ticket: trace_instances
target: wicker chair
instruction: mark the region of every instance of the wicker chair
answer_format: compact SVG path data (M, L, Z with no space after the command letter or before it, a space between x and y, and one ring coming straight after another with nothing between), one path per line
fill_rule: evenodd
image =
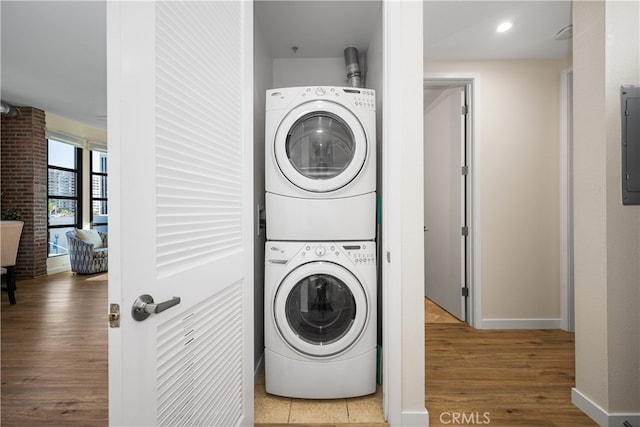
M66 235L68 242L71 269L74 273L85 274L92 274L100 272L104 272L108 270L108 243L107 234L98 232L102 240L103 247L95 249L94 244L86 242L78 238L75 231L68 231Z

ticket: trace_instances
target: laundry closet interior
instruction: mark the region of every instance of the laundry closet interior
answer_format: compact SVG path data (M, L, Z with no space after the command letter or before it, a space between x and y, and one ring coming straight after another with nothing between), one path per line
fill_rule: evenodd
M283 329L270 324L275 314L265 307L265 269L294 263L305 267L305 257L311 257L336 270L337 284L327 284L322 274L309 270L314 275L302 286L314 287L315 298L325 302L325 295L352 287L339 280L342 274L345 282L361 280L360 273L365 274L367 291L349 297L358 304L352 315L357 328L359 321L374 322L369 326L367 352L378 352L377 344L381 344L380 329L376 318L379 313L377 262L378 224L377 206L380 195L380 135L383 61L382 52L382 1L261 1L254 3L254 172L255 215L255 346L254 362L257 382L264 380L265 358L265 329ZM279 124L269 124L269 120L286 121L287 108L308 96L317 102L322 111L329 104L337 109L323 118L301 112L288 119L292 128L307 126L301 132L327 132L321 129L310 131L312 126L328 126L346 139L368 139L366 148L353 148L355 160L347 160L341 167L348 172L351 167L354 183L366 173L370 187L364 188L362 183L345 185L346 191L338 189L331 201L324 199L319 189L297 194L297 183L289 176L277 185L274 178L265 180L265 175L276 161L270 157L270 140ZM343 210L327 221L339 221L343 216L351 214L354 227L361 222L366 224L366 233L348 232L352 227L331 231L322 229L322 223L309 236L304 226L296 232L295 217L288 216L289 223L282 225L277 217L285 216L288 204L301 215L314 211L317 205L323 212L319 221L330 216L332 210ZM350 397L331 394L342 387L313 393L322 385L305 384L301 389L292 390L288 397L328 399ZM306 366L324 369L323 364L341 358L332 353L326 360L304 349L305 342L298 348L292 348L290 356L312 354L310 360L297 365L305 377ZM345 51L348 47L352 59L356 49L362 80L360 87L348 80ZM273 105L276 98L286 105L280 117L265 120L269 95ZM353 351L364 342L357 332L356 343L349 344L349 351L336 349L335 353ZM346 331L332 338L322 347L331 348L331 342L343 340L350 333ZM306 303L306 297L289 289L295 304ZM343 309L329 307L327 313L335 315L337 323L344 322L337 313ZM377 378L375 361L371 362L369 384ZM287 147L282 156L291 158L296 154L288 152L292 130L286 138ZM289 384L275 384L271 387L278 390L284 387L284 396L289 392ZM366 121L363 127L370 129L361 134L351 129ZM267 281L275 274L290 275L290 270L282 273L267 272ZM357 167L358 155L370 163ZM286 192L287 179L294 184L290 194ZM350 106L361 105L360 112L350 111ZM303 332L301 341L314 341ZM332 182L332 177L322 177L321 183ZM271 195L271 205L266 202L265 191ZM284 88L301 88L290 91L272 91ZM304 172L295 164L292 173ZM265 243L267 243L267 264L265 268ZM311 373L306 382L315 382ZM294 314L288 313L282 317L288 319ZM332 159L341 155L331 152ZM365 394L356 390L354 396ZM268 290L267 300L273 297ZM354 272L348 271L352 264Z

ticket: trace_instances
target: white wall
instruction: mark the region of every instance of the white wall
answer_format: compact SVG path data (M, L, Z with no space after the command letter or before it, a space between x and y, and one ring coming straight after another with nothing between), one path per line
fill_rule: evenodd
M273 61L273 88L322 85L339 86L347 86L346 74L346 70L344 58L339 58L275 58Z
M481 321L477 327L560 327L560 233L559 214L560 114L560 71L567 66L567 61L522 61L425 61L424 68L425 74L439 74L477 75L475 111L482 121L476 122L475 156L479 159L480 176L475 179L480 182L481 204L480 209L482 245L480 257L482 292Z
M423 47L423 19L422 2L403 2L402 19L402 28L394 31L401 31L402 43L400 64L386 66L397 67L401 70L401 81L396 88L402 90L402 104L397 106L401 114L401 121L394 124L402 126L402 141L394 137L393 127L386 136L385 144L400 144L402 148L401 208L402 236L401 260L402 278L402 327L401 331L402 343L402 398L403 425L416 425L414 421L421 421L428 417L425 406L424 343L424 302L423 298L424 268L423 157L423 76L421 71ZM385 78L391 80L395 76L390 72ZM386 89L393 90L393 84ZM392 127L394 123L384 122ZM387 282L385 286L391 286L391 282Z
M383 178L382 191L383 253L384 329L384 380L387 384L385 398L388 403L390 425L428 425L428 415L424 406L424 314L423 291L424 276L423 253L423 165L422 90L423 84L422 35L422 2L390 2L383 4L383 72L384 92L382 168Z
M254 25L254 208L257 216L260 208L264 209L265 203L264 161L265 151L264 145L265 113L265 91L272 87L273 78L272 71L272 60L264 43L264 38L258 25ZM264 228L260 229L257 222L254 226L254 361L257 375L260 368L264 351L264 245L266 237Z
M636 0L623 2L606 0L598 2L574 2L573 14L574 36L574 105L575 263L576 380L572 401L601 425L619 426L626 420L633 425L640 423L640 276L640 207L621 205L620 84L640 84L640 2Z

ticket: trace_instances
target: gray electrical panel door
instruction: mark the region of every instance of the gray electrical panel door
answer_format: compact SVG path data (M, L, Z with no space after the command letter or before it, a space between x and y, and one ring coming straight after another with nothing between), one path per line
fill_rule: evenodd
M640 205L640 86L621 86L621 93L622 136L622 197L624 205Z

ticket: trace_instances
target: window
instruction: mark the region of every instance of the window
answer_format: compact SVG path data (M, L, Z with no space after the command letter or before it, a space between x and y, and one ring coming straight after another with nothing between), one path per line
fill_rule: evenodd
M102 152L95 151L91 151L91 220L92 228L102 232L107 233L108 225L108 202L107 179L107 154Z
M81 215L81 149L65 143L49 139L48 145L48 256L55 256L69 254L65 232L80 227Z

